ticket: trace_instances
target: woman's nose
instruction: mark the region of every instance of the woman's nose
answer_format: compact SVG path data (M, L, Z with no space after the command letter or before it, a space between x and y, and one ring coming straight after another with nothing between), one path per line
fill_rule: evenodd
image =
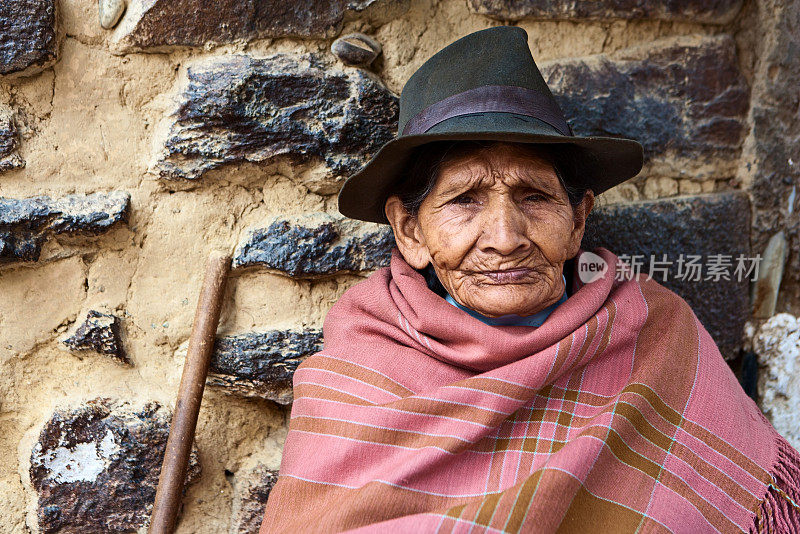
M531 245L531 241L527 235L527 222L525 215L512 200L504 200L492 204L484 212L482 224L483 230L477 244L483 251L497 253L503 255L511 255L528 250Z

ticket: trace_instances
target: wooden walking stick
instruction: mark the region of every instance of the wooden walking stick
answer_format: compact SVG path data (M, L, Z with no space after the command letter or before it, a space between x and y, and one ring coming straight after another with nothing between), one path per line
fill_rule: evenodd
M230 269L231 256L213 252L209 257L194 320L165 452L149 528L150 534L172 534L180 507L192 444L221 310L226 279Z

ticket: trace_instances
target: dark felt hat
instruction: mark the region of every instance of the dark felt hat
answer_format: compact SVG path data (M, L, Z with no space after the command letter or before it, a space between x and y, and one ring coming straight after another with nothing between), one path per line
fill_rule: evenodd
M527 33L520 27L499 26L470 34L452 43L432 56L411 76L402 90L397 137L384 145L368 163L346 181L338 196L339 212L348 217L385 224L384 203L404 176L404 172L416 147L435 141L450 140L493 140L546 144L556 150L565 144L573 145L571 152L579 172L580 185L588 187L598 194L636 175L641 169L643 162L642 146L634 140L599 136L578 137L574 135L534 61L527 43Z

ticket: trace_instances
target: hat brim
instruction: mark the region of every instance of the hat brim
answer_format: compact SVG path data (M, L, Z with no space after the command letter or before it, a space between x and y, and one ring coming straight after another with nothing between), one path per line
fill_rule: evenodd
M515 130L472 129L474 131L452 131L449 127L442 131L431 131L420 134L402 136L388 142L357 172L347 180L340 191L338 198L339 211L347 217L377 223L388 224L384 210L385 202L399 181L415 148L431 142L449 140L491 140L552 145L565 144L580 147L582 176L580 181L596 195L637 175L643 166L643 147L636 140L599 136L580 137L540 132L552 129L535 119L519 116Z

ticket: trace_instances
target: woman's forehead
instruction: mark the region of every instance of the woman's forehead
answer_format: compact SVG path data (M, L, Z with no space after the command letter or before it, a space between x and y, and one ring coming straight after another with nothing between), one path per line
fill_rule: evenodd
M500 144L485 148L475 148L449 158L441 163L439 170L439 182L473 181L483 179L506 178L521 180L525 181L559 183L557 175L548 155L536 147L518 146L511 144Z
M534 143L511 142L495 141L484 144L466 141L467 142L457 142L447 150L444 159L446 161L457 161L477 158L490 159L517 158L530 158L538 160L544 160L552 163L552 152L545 146Z

